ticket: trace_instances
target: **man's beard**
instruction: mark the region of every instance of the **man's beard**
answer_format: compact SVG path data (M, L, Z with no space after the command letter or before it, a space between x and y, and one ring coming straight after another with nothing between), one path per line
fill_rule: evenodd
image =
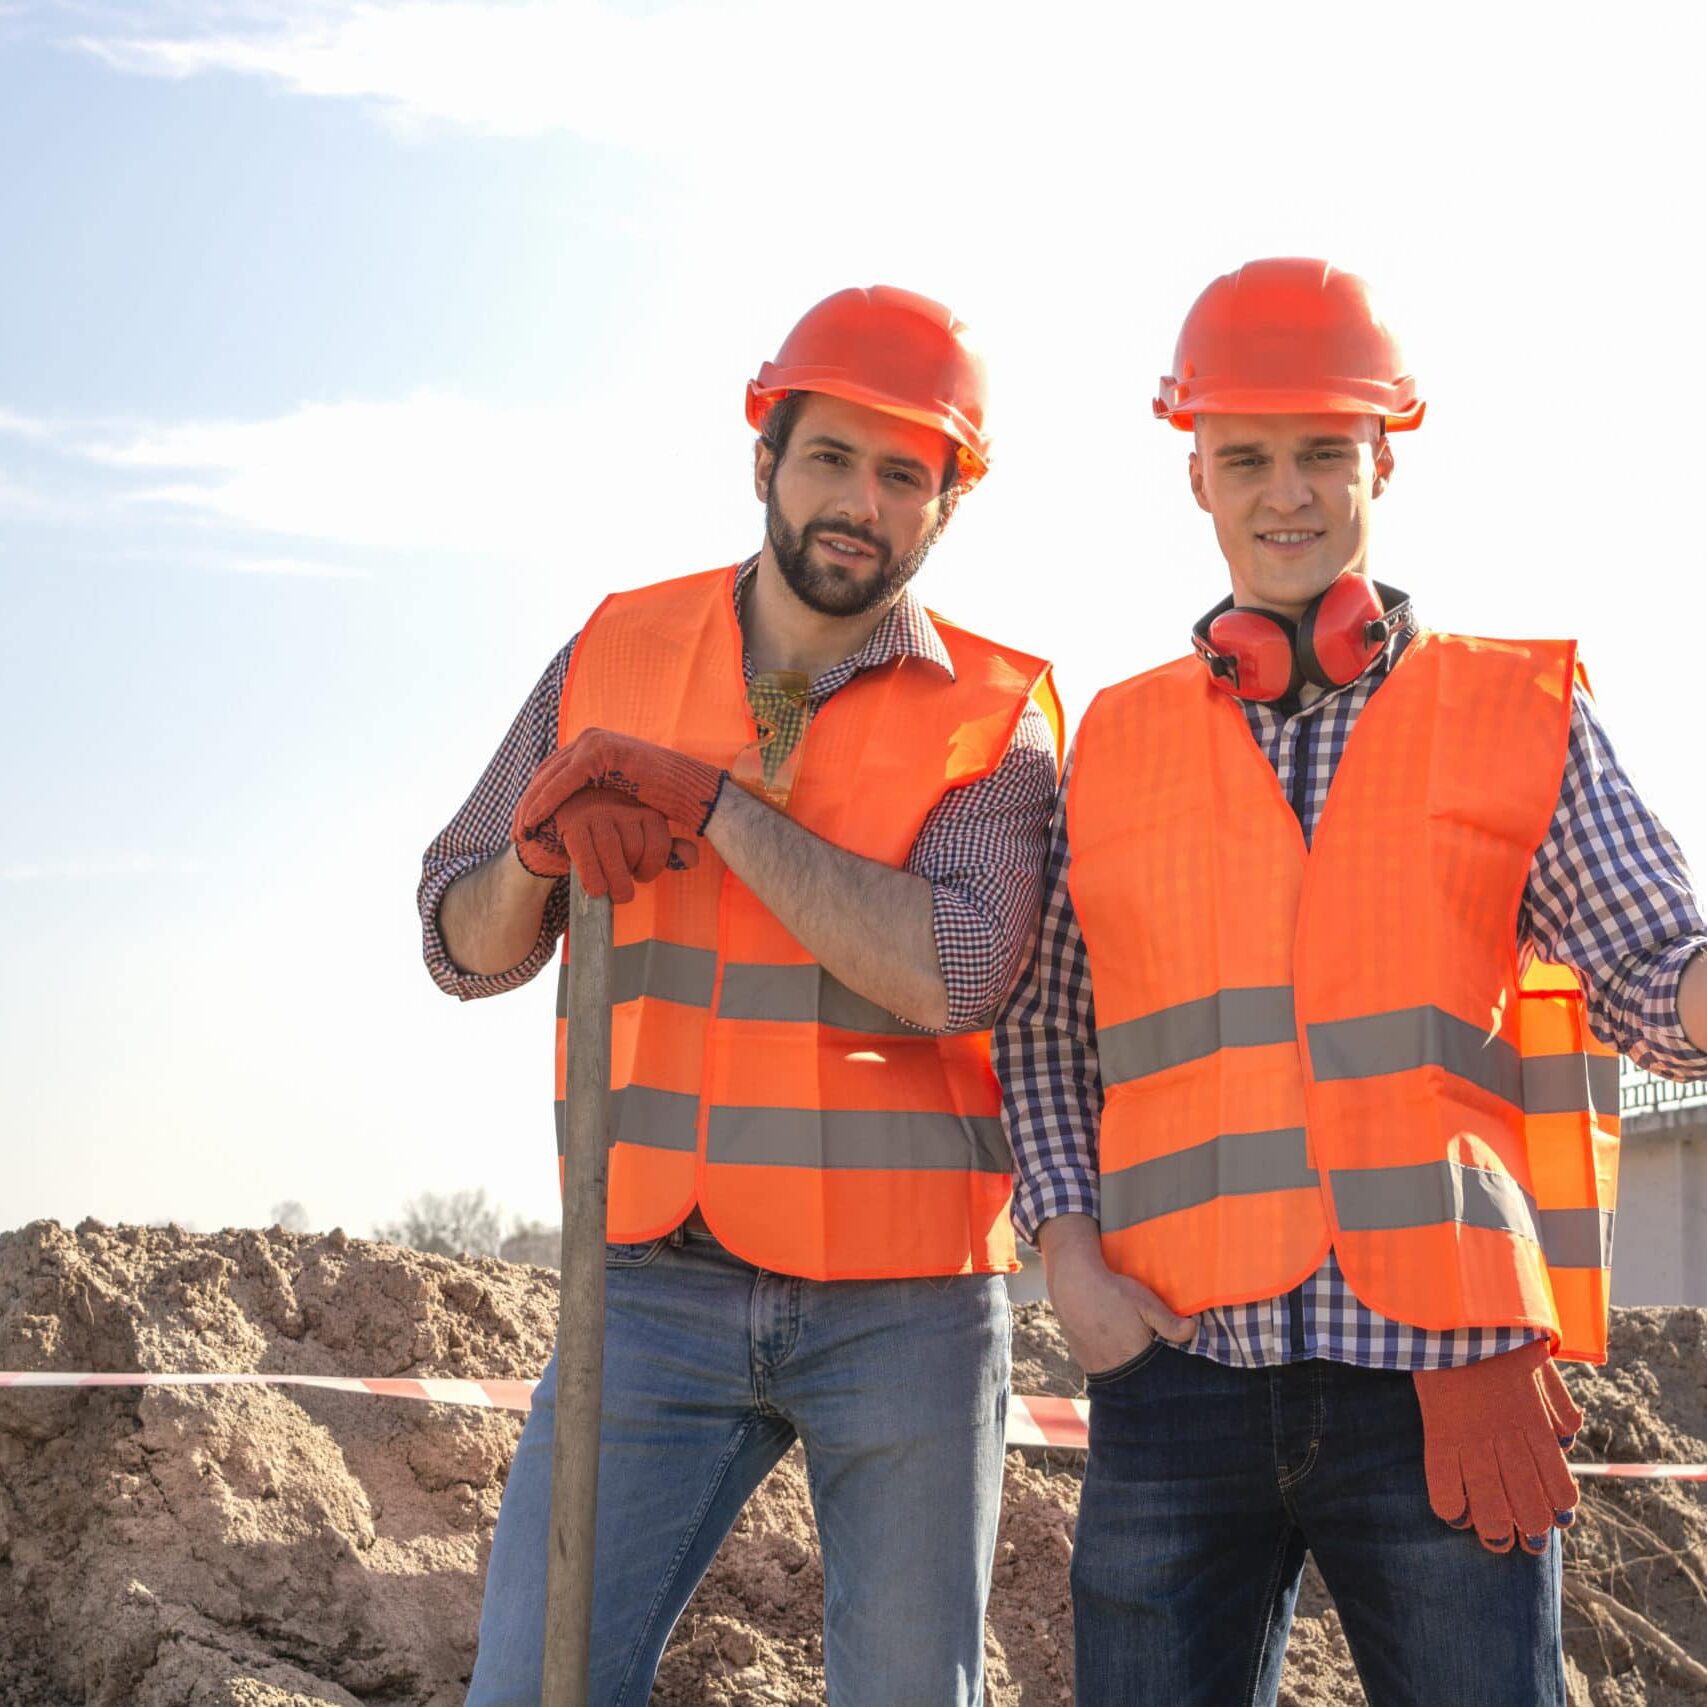
M766 501L766 534L783 578L796 597L811 610L830 617L856 616L889 606L918 571L941 530L941 519L907 554L895 559L886 541L870 530L845 522L813 521L797 534L780 511L773 484ZM864 580L837 566L819 566L810 555L814 540L821 534L835 534L859 541L877 553L876 569Z

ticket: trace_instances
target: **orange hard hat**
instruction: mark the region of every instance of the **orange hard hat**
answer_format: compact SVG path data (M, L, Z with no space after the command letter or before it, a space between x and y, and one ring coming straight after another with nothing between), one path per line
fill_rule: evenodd
M1414 377L1407 373L1397 338L1375 311L1366 282L1319 259L1279 258L1253 261L1211 282L1189 311L1176 346L1173 373L1162 377L1153 412L1182 430L1191 430L1195 413L1358 413L1384 416L1386 431L1410 430L1421 424L1425 410Z
M758 430L773 404L793 391L824 393L936 429L956 444L961 483L971 486L987 471L989 447L984 428L987 384L984 360L968 341L967 328L945 306L913 292L882 285L841 290L811 308L787 336L775 360L765 362L747 388L746 418Z

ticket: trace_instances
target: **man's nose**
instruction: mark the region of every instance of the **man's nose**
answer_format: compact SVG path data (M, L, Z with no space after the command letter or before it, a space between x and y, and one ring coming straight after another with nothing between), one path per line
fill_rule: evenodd
M850 468L838 486L834 507L835 513L849 520L868 526L876 523L880 513L880 495L879 478L876 470Z
M1264 491L1264 498L1269 507L1281 513L1289 513L1306 507L1313 499L1313 490L1304 472L1297 464L1285 459L1277 459L1272 466Z

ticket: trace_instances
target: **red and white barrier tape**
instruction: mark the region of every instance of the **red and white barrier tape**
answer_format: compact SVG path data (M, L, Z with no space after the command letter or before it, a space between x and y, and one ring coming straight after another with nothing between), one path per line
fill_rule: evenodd
M536 1382L510 1379L481 1381L447 1378L370 1378L258 1373L194 1373L184 1374L47 1372L41 1373L0 1372L0 1388L15 1387L87 1388L165 1386L296 1386L479 1407L527 1411Z
M1057 1397L1010 1395L1006 1422L1006 1445L1011 1446L1032 1446L1085 1451L1088 1447L1088 1406L1086 1401Z
M1572 1461L1569 1466L1574 1475L1644 1480L1707 1481L1707 1464L1640 1464L1618 1463L1580 1463Z
M121 1374L0 1372L0 1387L88 1388L166 1386L294 1386L477 1407L527 1411L536 1382L510 1379L479 1381L450 1378L368 1378L258 1373ZM1007 1445L1084 1451L1088 1446L1088 1402L1058 1397L1015 1395L1010 1398L1006 1429ZM1575 1475L1631 1479L1707 1482L1707 1464L1571 1463Z

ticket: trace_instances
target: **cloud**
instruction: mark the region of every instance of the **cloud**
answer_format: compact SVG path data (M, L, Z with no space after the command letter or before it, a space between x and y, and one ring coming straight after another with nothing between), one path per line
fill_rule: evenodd
M608 0L523 0L513 5L447 0L338 0L283 12L249 14L206 0L166 26L138 11L138 24L82 34L72 45L121 73L177 80L220 74L259 79L297 95L364 102L402 128L449 126L512 138L562 134L663 159L688 176L749 159L769 184L778 176L890 204L913 197L941 212L943 193L999 198L988 168L997 158L1030 170L1041 134L1055 127L1133 130L1141 117L1131 67L1193 34L1188 15L1108 3L1055 9L1046 22L1032 9L919 4L919 0L864 0L856 15L778 0L683 0L640 15ZM879 181L876 161L908 163L905 173Z
M1305 235L1349 206L1364 223L1385 203L1436 209L1445 237L1464 238L1449 185L1508 178L1532 218L1539 185L1581 226L1581 186L1603 180L1624 136L1645 165L1687 145L1693 63L1686 23L1612 30L1584 25L1587 7L1564 8L1556 25L1538 30L1529 7L1478 7L1475 54L1461 52L1460 31L1418 29L1405 9L1376 9L1356 27L1301 31L1294 11L1242 0L1216 10L1082 0L1076 5L954 6L922 0L865 0L853 11L778 0L681 0L644 12L615 0L301 0L264 7L245 0L134 0L69 44L121 73L179 80L221 74L261 80L301 96L362 102L402 129L447 126L513 138L563 134L652 156L690 180L750 172L753 200L807 198L826 245L855 251L870 229L915 201L936 221L1071 201L1086 227L1143 204L1152 216L1139 238L1163 246L1206 217ZM1352 92L1325 118L1322 91ZM1547 173L1534 167L1536 135L1546 136ZM1281 159L1297 162L1292 183L1274 180ZM1621 195L1643 171L1617 175ZM1418 213L1405 209L1415 253ZM1474 112L1473 126L1444 122Z
M53 444L60 430L56 423L21 415L0 407L0 434L20 439L37 444Z
M646 17L632 17L596 0L538 0L516 5L406 2L328 6L281 24L231 29L227 15L211 8L206 26L185 33L83 35L75 44L119 71L177 79L219 72L269 79L300 95L372 101L402 121L447 123L503 135L524 136L560 131L643 150L667 147L708 127L726 131L745 107L753 59L789 18L785 7L769 3L732 12L701 4L679 5Z
M537 565L560 561L570 540L585 551L610 550L628 536L638 445L647 441L650 392L612 399L590 394L568 404L504 407L424 389L403 398L309 402L283 414L255 420L41 422L16 413L0 414L0 431L43 442L38 493L0 483L0 520L55 513L131 533L115 554L216 573L336 580L368 579L396 561L465 556ZM707 387L721 450L743 456L740 432L730 436L728 400Z
M37 491L12 481L0 472L0 519L17 519L32 520L44 518L55 513L55 507L51 501Z
M67 859L0 865L0 882L22 882L48 880L88 881L149 876L181 877L207 875L214 869L208 862L194 859L169 859L144 853L91 859Z
M208 566L218 572L252 575L293 577L315 579L371 579L373 572L368 569L341 564L296 558L270 557L233 557L215 561Z
M565 469L611 456L611 447L588 429L589 413L556 407L499 408L440 393L421 392L402 400L313 403L274 419L142 426L85 442L83 455L118 474L155 476L130 490L131 501L166 507L247 530L384 550L541 553L560 541L574 504ZM305 572L312 561L289 554L231 563L258 572Z

